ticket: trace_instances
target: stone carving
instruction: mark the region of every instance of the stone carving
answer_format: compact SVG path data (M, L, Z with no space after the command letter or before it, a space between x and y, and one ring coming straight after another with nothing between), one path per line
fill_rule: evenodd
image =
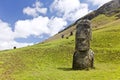
M81 20L77 23L76 30L77 28L76 33L76 37L75 41L76 39L75 47L75 51L73 57L73 63L72 68L76 70L79 70L93 68L94 66L94 53L90 48L90 41L92 36L92 32L90 24L90 21L85 19L83 20Z

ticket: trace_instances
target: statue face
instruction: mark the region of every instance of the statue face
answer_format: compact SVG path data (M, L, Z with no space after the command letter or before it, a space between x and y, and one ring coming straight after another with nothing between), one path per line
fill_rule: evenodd
M79 51L84 51L89 50L90 46L91 30L90 25L82 23L77 25L76 38L76 49Z

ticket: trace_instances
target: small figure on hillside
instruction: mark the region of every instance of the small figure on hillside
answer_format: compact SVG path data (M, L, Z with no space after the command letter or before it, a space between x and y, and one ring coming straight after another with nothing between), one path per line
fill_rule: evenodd
M13 49L16 49L16 46L14 46Z
M62 33L61 38L64 38L64 35Z
M76 39L75 47L75 51L73 57L73 63L72 68L75 70L80 70L85 69L94 68L94 53L90 48L90 42L92 34L92 30L90 25L90 21L85 19L86 20L81 20L77 23L76 30L77 28L76 32L76 36L74 37L76 37L75 41Z
M70 36L74 35L73 34L72 30L70 33Z

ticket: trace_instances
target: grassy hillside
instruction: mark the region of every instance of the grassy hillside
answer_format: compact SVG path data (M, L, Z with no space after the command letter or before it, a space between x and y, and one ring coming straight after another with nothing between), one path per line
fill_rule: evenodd
M91 24L92 28L96 29L101 28L106 26L104 25L108 25L106 24L111 23L116 20L119 19L118 16L119 14L120 16L120 12L109 16L107 15L102 14L96 17L91 20ZM64 35L64 38L69 37L69 36L72 31L75 35L76 28L76 24L72 24L74 25L70 25L69 28L66 29L57 34L46 40L43 42L47 42L59 39L61 39L61 36Z
M105 24L99 26L99 28L97 28L93 29L93 38L91 42L91 47L92 49L95 53L95 69L93 69L88 71L82 70L84 71L75 71L71 69L72 65L72 58L74 51L74 47L75 39L74 41L75 36L74 35L69 37L69 39L64 38L64 39L58 38L60 39L56 40L50 42L38 44L31 46L19 49L6 51L1 51L0 54L0 80L120 80L120 20L115 20L115 18L109 19L112 19ZM93 22L99 20L102 15L97 17L91 22Z

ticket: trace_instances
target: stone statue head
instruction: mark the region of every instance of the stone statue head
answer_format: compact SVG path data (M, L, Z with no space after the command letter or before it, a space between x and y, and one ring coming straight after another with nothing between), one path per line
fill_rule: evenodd
M90 46L91 32L91 28L90 21L86 19L84 20L82 20L78 21L76 28L76 50L79 51L84 51L89 50Z

